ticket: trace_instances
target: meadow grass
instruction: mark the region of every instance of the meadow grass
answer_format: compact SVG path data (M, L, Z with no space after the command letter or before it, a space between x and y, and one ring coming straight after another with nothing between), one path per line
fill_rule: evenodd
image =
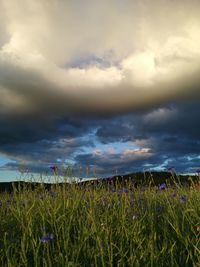
M14 188L13 194L5 193L0 194L0 266L9 267L32 266L36 267L47 266L69 267L112 266L149 266L153 267L160 266L196 266L200 266L200 190L178 185L172 187L164 184L159 188L150 186L134 188L130 181L124 188L120 184L94 185L81 186L77 184L68 184L60 186L56 184L52 185L51 190L47 191L42 184L35 190Z

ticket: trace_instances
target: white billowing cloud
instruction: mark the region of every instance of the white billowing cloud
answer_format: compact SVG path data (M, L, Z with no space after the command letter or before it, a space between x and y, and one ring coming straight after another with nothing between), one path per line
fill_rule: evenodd
M150 158L150 157L154 154L152 153L150 148L140 148L136 149L125 149L120 157L123 159L128 158L133 160L144 159Z
M126 148L119 152L117 149L115 149L104 151L98 150L100 151L94 151L93 153L93 157L95 157L98 163L99 162L100 163L113 164L117 165L118 164L123 164L128 162L132 162L142 160L146 160L152 157L154 154L151 150L150 148L143 148L131 149L133 148L126 149Z
M48 1L14 0L3 0L0 6L0 24L6 27L0 27L0 90L3 96L0 101L4 113L34 113L47 112L61 113L90 111L105 112L131 109L135 110L142 109L175 99L188 96L199 96L200 48L200 2L196 0L189 1L185 0L171 1L163 0L149 1L145 0L105 1L96 1L88 0L83 2L79 0L71 1L62 1L52 0Z

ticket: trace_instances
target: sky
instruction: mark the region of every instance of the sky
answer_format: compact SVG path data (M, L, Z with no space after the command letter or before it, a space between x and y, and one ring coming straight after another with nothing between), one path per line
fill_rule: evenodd
M76 176L96 176L100 177L146 170L165 170L173 166L178 173L193 173L200 168L200 129L199 125L200 99L200 0L194 0L84 0L65 1L61 0L0 0L0 181L14 180L23 168L29 173L44 174L51 174L51 166L57 166L62 171L72 165Z

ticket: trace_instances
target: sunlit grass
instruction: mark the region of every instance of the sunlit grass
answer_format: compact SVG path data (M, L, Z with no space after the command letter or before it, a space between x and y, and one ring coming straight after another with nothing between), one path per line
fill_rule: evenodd
M87 266L173 266L198 266L200 262L200 190L192 188L179 186L173 187L167 186L134 188L130 182L125 188L117 184L115 189L112 184L94 186L80 186L76 184L58 186L60 185L54 184L49 192L42 185L33 191L27 188L18 191L16 187L13 194L4 193L0 195L1 206L0 213L0 266L6 267L31 266L37 267L46 266Z

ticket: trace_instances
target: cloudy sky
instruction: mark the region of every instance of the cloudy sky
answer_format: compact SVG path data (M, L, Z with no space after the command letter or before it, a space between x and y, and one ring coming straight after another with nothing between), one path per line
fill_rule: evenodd
M25 166L31 172L49 172L52 165L57 165L61 168L72 165L82 176L89 166L89 173L95 172L99 176L104 176L153 169L162 171L173 165L179 173L193 173L200 165L200 51L200 0L194 0L84 0L65 1L61 0L0 0L0 180L12 180L20 167Z

